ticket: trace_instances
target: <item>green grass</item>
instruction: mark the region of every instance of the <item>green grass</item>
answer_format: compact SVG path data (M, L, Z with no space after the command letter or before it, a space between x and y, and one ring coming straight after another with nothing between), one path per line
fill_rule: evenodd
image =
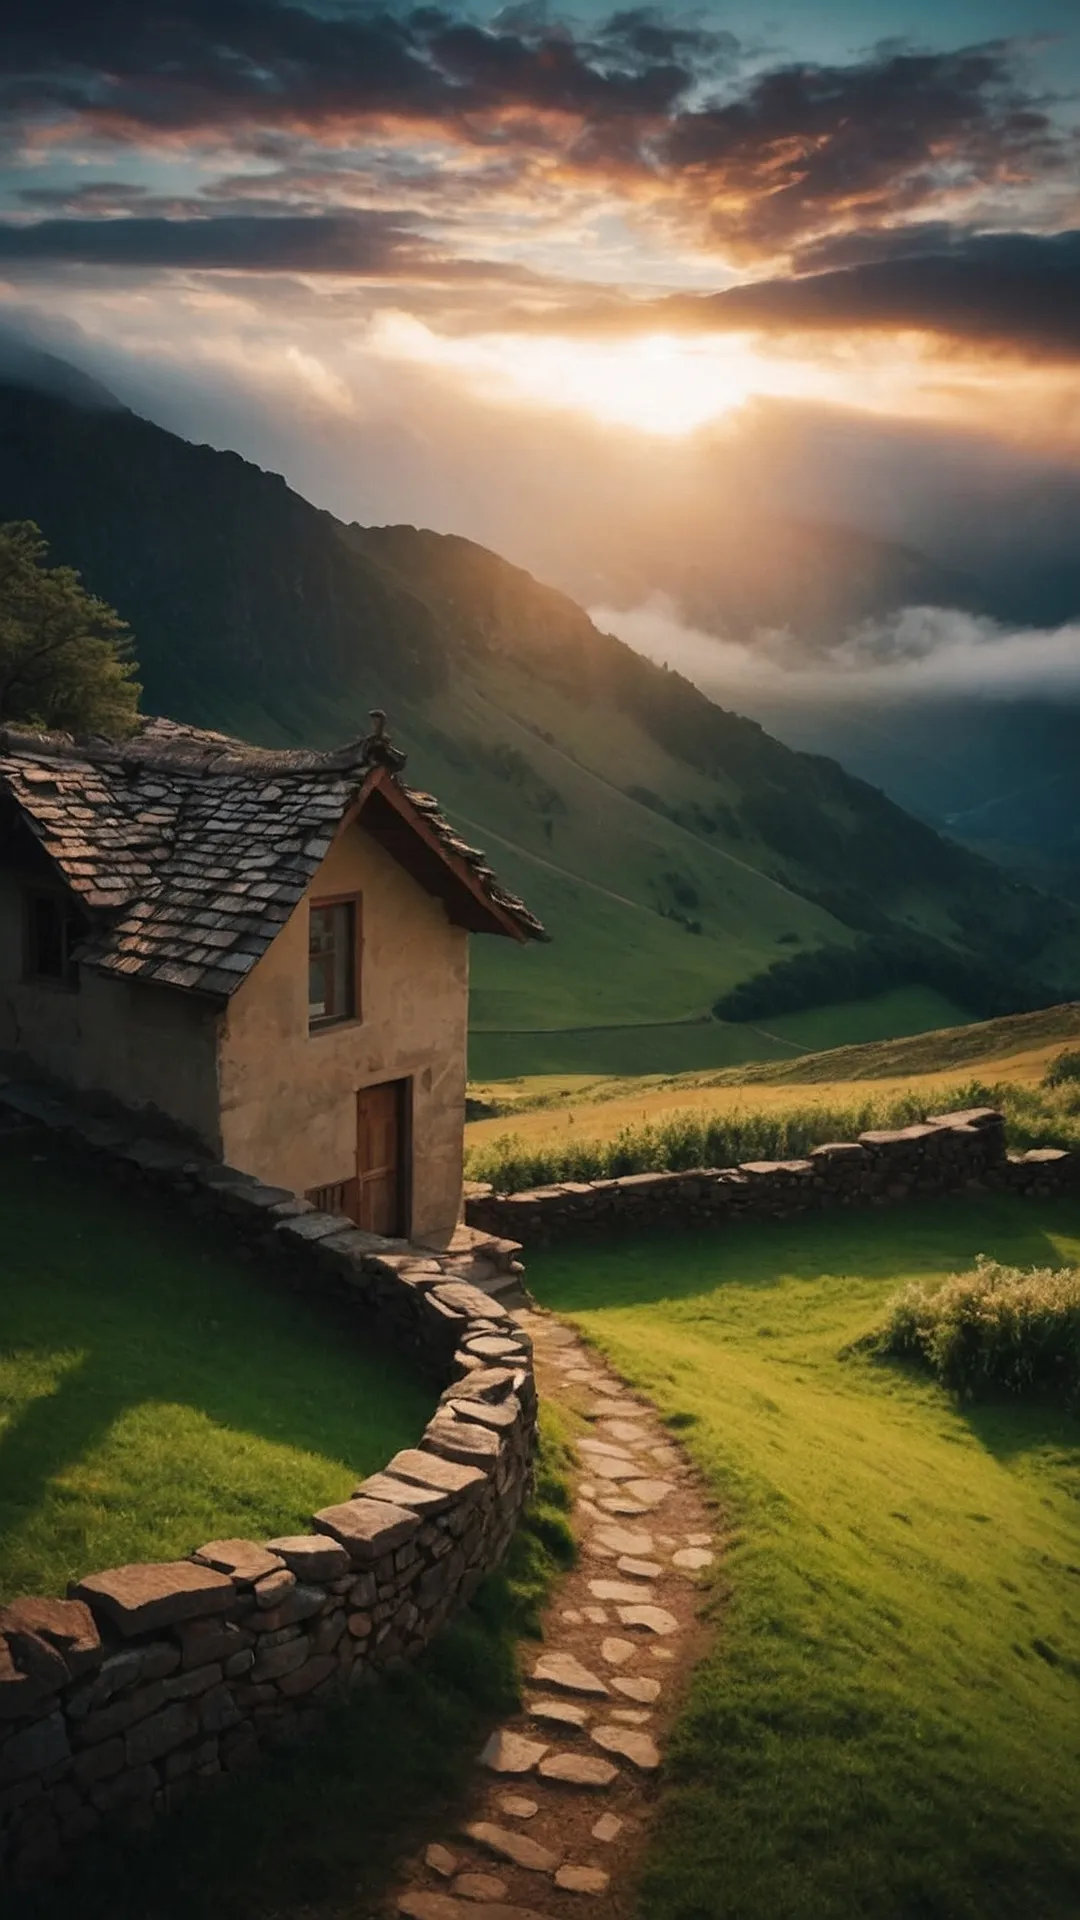
M921 1088L902 1091L863 1093L859 1098L776 1101L767 1106L719 1107L713 1111L705 1104L603 1129L604 1105L598 1105L592 1131L586 1107L581 1127L565 1125L559 1135L543 1138L508 1129L467 1147L467 1177L489 1182L500 1192L514 1192L561 1181L599 1179L648 1171L737 1166L749 1160L795 1158L828 1141L854 1141L864 1130L898 1128L924 1120L928 1110L942 1110ZM1005 1113L1008 1143L1019 1149L1043 1146L1080 1147L1080 1092L1073 1081L1054 1087L972 1081L949 1090L946 1105L953 1110L989 1104Z
M654 1397L707 1476L727 1535L715 1647L697 1673L673 1743L640 1910L655 1920L1016 1920L1073 1920L1080 1907L1080 1822L1076 1786L1080 1739L1080 1426L1065 1414L1034 1406L959 1404L925 1374L844 1350L876 1323L897 1287L969 1268L980 1251L1018 1265L1075 1264L1080 1253L1080 1204L978 1198L869 1214L731 1230L709 1236L533 1254L529 1280L543 1303L575 1318L628 1378Z
M300 1747L277 1751L249 1773L213 1781L208 1791L138 1838L88 1845L71 1879L5 1904L5 1920L67 1920L74 1911L87 1920L194 1920L364 1920L378 1909L388 1876L406 1853L455 1826L473 1759L492 1724L519 1705L518 1641L539 1631L539 1610L558 1571L573 1560L565 1422L545 1412L534 1499L501 1570L486 1580L468 1609L448 1626L416 1665L379 1678L323 1720L319 1733Z
M0 1596L63 1592L68 1579L125 1561L181 1556L209 1537L266 1536L303 1529L313 1510L347 1496L358 1479L417 1438L431 1410L431 1389L405 1363L356 1331L344 1337L324 1304L300 1299L234 1256L187 1218L112 1184L48 1143L7 1135L0 1145Z
M811 1049L859 1045L922 1033L965 1019L963 1011L932 990L913 986L857 1001L769 1019L762 1026L703 1019L528 1031L497 1031L474 1024L469 1032L470 1079L482 1081L550 1073L646 1075L740 1067L751 1062L790 1062ZM636 958L652 964L652 996L643 1005L655 1008L655 981L670 974L670 959L642 948L639 934L634 937ZM482 988L473 990L473 1017L476 1022L491 1005ZM599 990L606 986L602 969L592 969ZM529 953L517 957L528 966Z

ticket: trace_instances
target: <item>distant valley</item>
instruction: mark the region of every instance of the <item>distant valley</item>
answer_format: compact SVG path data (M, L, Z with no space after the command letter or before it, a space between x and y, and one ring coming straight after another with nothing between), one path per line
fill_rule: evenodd
M370 707L385 707L415 784L436 790L454 819L548 924L553 944L521 954L474 942L473 1034L480 1071L706 1066L815 1043L789 1026L835 999L880 1006L884 1032L1067 997L1080 983L1080 913L939 834L831 760L792 750L597 628L575 602L468 540L413 529L346 526L238 456L192 445L75 383L64 394L13 381L0 387L0 519L36 519L59 561L74 565L133 625L148 708L270 742L330 743L365 731ZM865 606L881 601L867 575L898 568L906 592L918 558L862 552ZM804 534L798 563L828 579L838 571ZM869 751L854 763L876 779Z

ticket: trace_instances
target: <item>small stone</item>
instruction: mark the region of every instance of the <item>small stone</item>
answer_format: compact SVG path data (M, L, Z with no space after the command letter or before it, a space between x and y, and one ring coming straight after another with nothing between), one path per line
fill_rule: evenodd
M650 1650L654 1659L666 1662L671 1662L674 1658L674 1654L672 1650L666 1647L660 1646L653 1646Z
M253 1583L253 1590L257 1608L264 1611L280 1608L297 1584L295 1575L283 1565L263 1576L256 1578Z
M622 1638L608 1637L603 1640L601 1647L601 1656L609 1665L620 1666L633 1657L636 1650L633 1643Z
M612 1814L606 1813L600 1817L591 1830L592 1837L600 1842L609 1843L613 1841L623 1829L624 1824L623 1820Z
M497 1803L500 1811L508 1817L523 1819L530 1819L535 1816L539 1809L538 1802L514 1793L507 1793L499 1796Z
M562 1857L525 1835L499 1827L493 1823L481 1821L467 1825L464 1830L465 1836L484 1849L528 1871L553 1874Z
M604 1607L596 1605L588 1605L583 1608L583 1615L586 1622L595 1625L604 1625L608 1623L609 1616Z
M641 1464L624 1455L615 1457L590 1455L588 1461L589 1474L600 1480L615 1482L636 1480L641 1473Z
M589 1581L589 1590L598 1601L633 1603L641 1597L641 1589L629 1583L602 1579Z
M661 1690L660 1682L651 1678L628 1676L614 1676L611 1684L626 1697L644 1703L653 1703L658 1697Z
M645 1581L656 1579L663 1573L662 1565L657 1561L636 1559L625 1555L617 1560L617 1570L635 1579Z
M616 1708L611 1710L611 1718L620 1723L633 1726L641 1726L647 1724L652 1718L652 1713L644 1709L626 1709Z
M410 1889L397 1898L397 1913L409 1920L459 1920L466 1911L457 1900L446 1894L415 1889Z
M579 1610L572 1608L563 1609L560 1616L567 1624L576 1625L582 1624L583 1620L583 1616Z
M565 1865L558 1870L555 1876L555 1883L560 1889L590 1895L601 1895L606 1892L610 1883L610 1876L605 1872L597 1868L583 1865Z
M598 1504L604 1513L618 1517L641 1517L651 1510L649 1506L621 1494L601 1499Z
M624 1449L608 1442L589 1436L578 1441L578 1451L590 1457L611 1458L624 1463L628 1459Z
M623 1490L642 1507L648 1511L662 1504L674 1490L672 1483L661 1479L646 1478L629 1480Z
M617 1607L620 1622L626 1627L636 1627L663 1637L679 1631L679 1623L675 1616L665 1609L654 1605L638 1604Z
M573 1727L577 1729L584 1728L587 1723L587 1710L568 1700L540 1698L529 1703L528 1710L530 1717L541 1722Z
M604 1724L592 1728L590 1738L604 1750L626 1759L642 1771L653 1771L660 1765L660 1753L655 1741L647 1734L628 1727L612 1724Z
M639 1423L621 1419L608 1420L605 1430L612 1438L630 1446L645 1444L648 1439L647 1430Z
M597 1488L589 1482L583 1480L579 1485L577 1502L578 1506L585 1506L595 1501L597 1497Z
M701 1571L713 1564L715 1556L710 1550L699 1548L687 1548L674 1553L671 1563L678 1568L694 1572Z
M711 1546L713 1542L713 1537L711 1533L699 1532L695 1533L688 1533L686 1537L688 1544L692 1547L704 1547Z
M479 1762L493 1772L504 1774L522 1775L530 1772L549 1749L547 1745L534 1742L511 1730L499 1729L492 1733L479 1756Z
M426 1850L424 1857L425 1863L430 1869L445 1878L451 1878L457 1870L457 1860L447 1847L439 1843L432 1843Z
M532 1673L533 1680L561 1691L586 1695L607 1696L608 1690L605 1682L589 1671L575 1656L565 1653L549 1653L539 1657Z
M190 1557L197 1563L230 1575L239 1586L252 1586L259 1580L283 1569L285 1564L280 1556L256 1542L239 1537L210 1541L196 1550Z
M352 1564L347 1550L324 1535L311 1535L282 1537L267 1543L268 1550L277 1555L293 1573L305 1581L321 1581L335 1578L348 1573Z
M681 1457L678 1449L669 1444L659 1444L649 1448L649 1456L659 1466L669 1469L676 1468L682 1464Z
M543 1778L574 1786L592 1789L604 1788L610 1785L617 1776L617 1768L609 1762L599 1760L587 1754L569 1753L550 1754L541 1762L538 1771Z
M417 1514L380 1501L356 1498L322 1510L312 1517L315 1530L330 1535L346 1548L354 1563L368 1564L402 1545L411 1538L421 1524Z
M509 1890L507 1882L493 1875L469 1872L458 1876L453 1885L453 1893L460 1898L476 1902L505 1902Z
M190 1619L225 1611L233 1605L237 1591L231 1579L218 1571L186 1561L163 1563L134 1563L87 1576L73 1589L73 1597L85 1602L97 1614L103 1616L126 1637L175 1625Z
M648 1555L654 1551L653 1538L648 1532L609 1525L603 1525L596 1530L595 1541L615 1554L626 1555Z

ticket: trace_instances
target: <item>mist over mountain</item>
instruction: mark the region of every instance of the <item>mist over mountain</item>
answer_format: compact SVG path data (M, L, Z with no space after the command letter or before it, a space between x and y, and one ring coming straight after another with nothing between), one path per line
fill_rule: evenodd
M1080 920L1074 910L945 840L832 761L797 753L598 628L572 600L475 543L410 527L347 526L237 455L191 444L122 407L78 403L50 388L0 380L0 519L33 518L44 529L56 560L71 564L132 623L148 708L268 741L336 741L365 731L370 706L386 707L418 784L429 784L556 934L551 947L509 957L476 943L474 1025L491 1033L701 1019L721 997L792 956L873 941L866 960L942 993L945 1011L1060 997L1080 976ZM826 961L814 988L828 997Z

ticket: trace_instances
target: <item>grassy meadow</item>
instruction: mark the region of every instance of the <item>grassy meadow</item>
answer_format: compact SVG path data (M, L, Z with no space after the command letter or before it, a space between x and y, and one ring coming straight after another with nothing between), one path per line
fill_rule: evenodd
M1070 1920L1080 1909L1080 1817L1075 1790L1080 1749L1080 1427L1064 1411L1015 1401L961 1402L924 1371L857 1348L899 1290L972 1268L979 1253L1020 1266L1075 1265L1080 1257L1080 1203L960 1198L891 1212L730 1229L725 1234L533 1253L529 1280L540 1301L578 1323L626 1377L655 1400L708 1479L725 1550L712 1593L716 1640L694 1681L668 1761L640 1910L652 1920L1016 1920Z
M466 1132L469 1175L512 1189L561 1178L585 1178L662 1166L723 1165L754 1157L790 1157L828 1139L851 1138L868 1126L899 1126L946 1106L992 1103L1004 1106L1014 1145L1067 1144L1080 1137L1080 1083L1045 1084L1055 1060L1080 1038L1080 1007L1071 1005L1000 1020L718 1072L700 1071L671 1076L540 1076L471 1085L475 1115Z
M258 1537L304 1530L312 1510L348 1496L358 1479L416 1440L430 1412L430 1388L393 1354L342 1336L327 1312L273 1286L187 1219L97 1177L53 1144L27 1133L0 1140L0 1565L0 1599L27 1593L63 1593L69 1578L131 1560L179 1557L210 1537Z

